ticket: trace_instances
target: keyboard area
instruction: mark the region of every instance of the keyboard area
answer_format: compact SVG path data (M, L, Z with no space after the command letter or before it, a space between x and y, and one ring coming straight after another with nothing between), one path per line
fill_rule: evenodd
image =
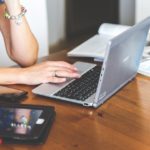
M95 93L98 85L98 82L101 70L101 66L97 66L99 65L96 66L84 74L78 79L76 79L70 83L62 89L53 95L61 97L63 97L67 98L72 99L83 101L84 101L93 94Z

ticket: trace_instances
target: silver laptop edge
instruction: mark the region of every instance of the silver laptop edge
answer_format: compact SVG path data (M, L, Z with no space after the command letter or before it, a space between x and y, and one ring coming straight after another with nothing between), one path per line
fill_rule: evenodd
M106 52L103 64L96 93L89 97L86 101L81 101L56 96L52 95L72 81L67 81L69 82L59 85L61 84L50 84L48 83L39 85L39 86L32 90L33 93L44 96L61 100L75 103L84 105L85 106L91 106L96 108L97 107L102 104L111 96L115 93L122 87L130 81L136 76L138 67L141 59L146 40L150 24L150 17L138 24L132 27L126 31L109 41L108 45L107 46ZM81 74L82 74L88 70L89 70L95 66L95 64L88 63L82 62L78 62L74 64L79 69Z

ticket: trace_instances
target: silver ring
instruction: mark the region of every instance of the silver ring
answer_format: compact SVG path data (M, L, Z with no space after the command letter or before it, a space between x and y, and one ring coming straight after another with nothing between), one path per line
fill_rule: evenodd
M58 71L53 71L52 73L52 77L56 77L57 76L56 72Z

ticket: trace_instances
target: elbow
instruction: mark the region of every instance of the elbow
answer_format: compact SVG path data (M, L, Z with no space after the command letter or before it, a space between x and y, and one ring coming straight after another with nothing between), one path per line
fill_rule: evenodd
M16 62L22 67L28 67L33 65L37 62L37 58L34 58L30 59L29 61L29 59L26 61Z
M21 55L23 54L17 55L15 54L14 56L12 53L11 58L12 60L16 62L16 63L22 67L28 67L34 65L37 61L38 57L38 53L39 49L38 43L36 44L34 44L34 45L30 47L29 53L27 54Z
M19 62L17 62L21 65L20 66L24 67L28 67L34 65L37 61L38 57L38 53L39 49L38 44L35 48L34 46L34 50L32 49L34 53L33 53L28 56L29 57L22 60Z

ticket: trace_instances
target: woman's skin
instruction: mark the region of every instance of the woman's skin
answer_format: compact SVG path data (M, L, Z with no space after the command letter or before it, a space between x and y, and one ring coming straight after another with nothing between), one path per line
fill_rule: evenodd
M50 82L54 83L58 83L65 82L67 77L68 78L79 78L80 74L79 76L77 69L72 65L66 62L58 61L47 61L39 64L35 64L37 60L38 52L38 43L36 39L31 31L26 19L24 15L22 18L22 21L20 25L16 25L16 20L10 20L5 18L3 14L4 14L5 10L6 9L11 16L16 16L21 13L21 8L20 1L18 0L5 0L5 4L0 4L0 30L2 34L3 35L7 53L10 58L21 66L20 68L5 68L1 67L0 70L0 84L6 85L9 84L22 84L35 85L37 84ZM56 75L58 76L54 76L54 72Z

